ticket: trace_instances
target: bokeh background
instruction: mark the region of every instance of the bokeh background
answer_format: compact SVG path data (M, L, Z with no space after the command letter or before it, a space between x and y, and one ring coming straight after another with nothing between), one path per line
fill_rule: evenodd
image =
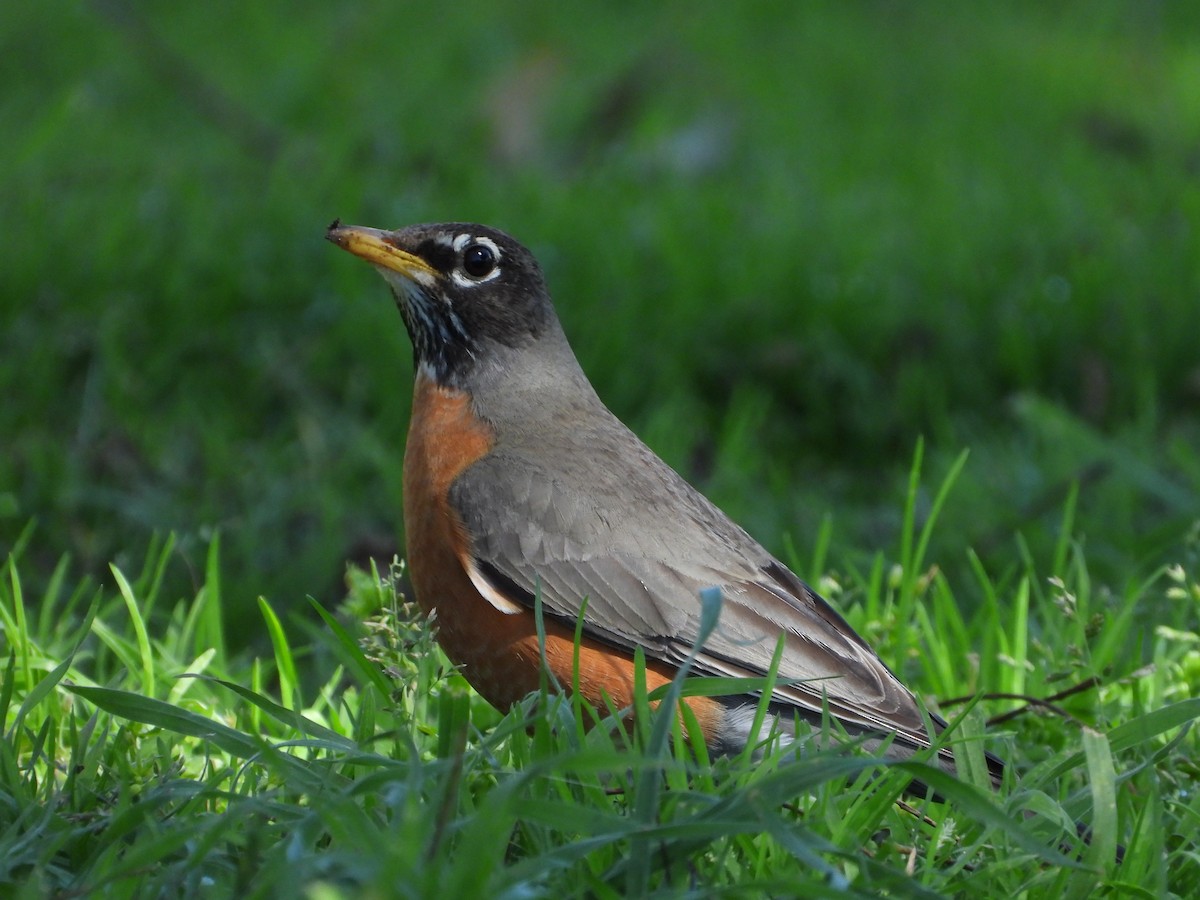
M371 270L322 241L330 219L384 227L446 219L489 222L519 236L542 260L569 336L603 398L658 451L771 548L805 567L824 522L831 542L826 565L850 571L895 556L907 479L918 438L925 440L920 513L961 451L971 451L935 531L931 559L962 574L958 596L971 597L970 553L997 577L1052 549L1064 522L1084 545L1095 578L1118 585L1195 554L1200 485L1200 5L1156 2L635 4L88 2L8 5L0 29L0 552L18 551L25 581L47 580L65 555L71 571L106 580L109 561L136 572L156 534L179 540L166 576L182 597L199 583L210 541L220 534L224 602L257 622L256 595L283 606L340 599L347 563L388 558L402 546L400 465L410 394L410 349L385 287Z

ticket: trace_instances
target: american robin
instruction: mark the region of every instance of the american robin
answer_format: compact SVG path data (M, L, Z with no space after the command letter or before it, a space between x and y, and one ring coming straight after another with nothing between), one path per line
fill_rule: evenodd
M695 657L694 672L708 676L764 677L782 634L785 643L771 700L777 726L788 729L796 714L816 724L826 707L852 734L893 736L887 753L900 757L931 745L925 719L914 696L851 627L813 590L659 458L603 404L580 367L557 318L539 266L529 250L501 231L475 224L417 225L392 232L332 223L326 238L376 266L393 292L414 348L415 382L411 422L404 459L403 492L408 567L417 602L426 613L437 611L438 640L472 686L502 710L538 688L542 656L533 613L538 590L544 610L545 662L563 686L575 684L600 709L605 695L619 708L632 704L634 648L644 648L649 690L669 681L697 642L702 588L719 586L724 600L717 629ZM711 753L735 752L766 735L752 734L757 697L687 698ZM576 664L575 629L582 609L582 639ZM940 762L952 769L952 755L943 749Z

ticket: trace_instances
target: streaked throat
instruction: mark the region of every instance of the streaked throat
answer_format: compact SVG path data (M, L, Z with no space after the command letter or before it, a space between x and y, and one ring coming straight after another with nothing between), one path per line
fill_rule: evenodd
M402 275L379 267L391 288L414 349L414 366L425 366L440 384L447 384L454 380L454 374L471 365L475 358L474 342L449 299Z

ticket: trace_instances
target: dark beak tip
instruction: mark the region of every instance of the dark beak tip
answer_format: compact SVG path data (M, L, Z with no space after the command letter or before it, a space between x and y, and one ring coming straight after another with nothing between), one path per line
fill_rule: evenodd
M344 246L345 242L345 238L342 232L342 226L340 218L333 220L326 229L325 235L325 239L339 246Z

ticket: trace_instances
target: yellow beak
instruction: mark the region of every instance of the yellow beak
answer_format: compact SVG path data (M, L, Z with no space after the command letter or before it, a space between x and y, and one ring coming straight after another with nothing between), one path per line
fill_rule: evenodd
M421 258L398 247L390 242L391 233L382 230L359 226L343 225L336 219L327 230L326 239L347 251L383 269L398 273L408 279L428 284L437 278L437 272Z

